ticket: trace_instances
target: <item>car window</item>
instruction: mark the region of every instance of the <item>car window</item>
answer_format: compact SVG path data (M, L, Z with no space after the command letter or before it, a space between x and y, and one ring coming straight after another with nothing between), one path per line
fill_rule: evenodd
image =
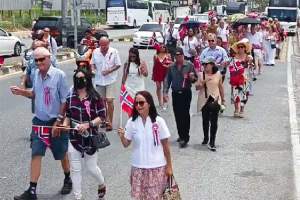
M0 29L0 36L7 36L6 32Z
M81 22L82 26L87 27L91 27L91 24L85 19L81 19Z
M56 27L57 25L57 21L56 19L52 20L48 19L50 20L46 19L48 20L40 20L36 23L35 27L41 28L48 27Z
M161 32L162 30L162 26L158 24L143 24L139 30L140 31L144 31L157 32Z

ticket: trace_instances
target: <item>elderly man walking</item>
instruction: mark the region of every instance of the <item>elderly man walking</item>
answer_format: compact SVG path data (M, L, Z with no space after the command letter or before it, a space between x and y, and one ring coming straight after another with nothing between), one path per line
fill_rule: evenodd
M107 113L106 126L106 131L112 131L112 126L114 107L114 100L118 86L117 85L118 74L117 70L121 67L121 63L119 54L117 50L109 46L111 41L106 37L102 37L99 41L99 48L95 49L93 53L91 63L93 71L95 71L95 83L97 91L106 102Z
M67 134L61 133L57 127L61 125L64 119L65 113L65 105L66 99L69 89L66 82L65 73L59 69L55 68L51 65L50 53L49 50L43 47L39 47L34 50L34 58L38 68L35 74L32 90L23 89L17 86L12 86L11 90L14 95L20 95L25 97L34 99L35 103L35 115L32 121L31 146L32 150L30 184L29 189L19 196L15 196L13 200L33 200L37 199L36 190L37 184L41 171L41 164L42 158L45 154L47 147L50 148L55 159L61 161L62 166L65 176L63 187L60 194L69 194L72 189L72 182L70 176L70 168L68 158L66 153L68 148L68 139Z

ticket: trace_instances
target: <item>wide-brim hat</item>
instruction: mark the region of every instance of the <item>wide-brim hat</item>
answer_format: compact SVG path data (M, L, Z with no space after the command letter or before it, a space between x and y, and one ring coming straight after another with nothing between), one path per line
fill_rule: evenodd
M236 54L237 52L238 54L238 46L242 44L243 45L245 46L246 53L251 53L252 47L252 45L251 45L249 40L245 38L233 44L232 48Z

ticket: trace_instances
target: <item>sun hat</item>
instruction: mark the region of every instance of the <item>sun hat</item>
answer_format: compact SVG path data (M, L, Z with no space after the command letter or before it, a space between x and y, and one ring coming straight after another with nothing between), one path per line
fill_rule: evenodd
M233 44L232 48L236 54L237 52L238 54L238 46L242 44L243 45L245 46L246 53L250 53L252 49L252 45L250 43L248 39L245 38Z

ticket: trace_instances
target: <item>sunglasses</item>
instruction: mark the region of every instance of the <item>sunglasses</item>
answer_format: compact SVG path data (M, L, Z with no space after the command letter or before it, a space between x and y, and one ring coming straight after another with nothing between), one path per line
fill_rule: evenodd
M215 40L208 40L208 42L215 42Z
M41 57L43 58L38 58L34 59L36 63L41 62L42 62L47 58L45 57Z
M245 48L245 46L239 46L236 48L240 49Z
M135 106L139 106L138 105L142 107L143 107L146 102L144 101L136 101L135 104Z

